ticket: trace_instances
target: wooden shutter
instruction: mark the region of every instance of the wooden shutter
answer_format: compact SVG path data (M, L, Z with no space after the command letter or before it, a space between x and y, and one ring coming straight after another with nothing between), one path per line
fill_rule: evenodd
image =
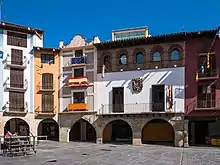
M15 49L11 49L11 62L12 64L21 65L23 64L23 51L21 50Z
M23 70L16 69L12 69L11 67L10 72L10 86L12 87L23 88L24 77L23 76Z
M53 89L53 74L48 73L44 73L42 77L42 85L43 89Z

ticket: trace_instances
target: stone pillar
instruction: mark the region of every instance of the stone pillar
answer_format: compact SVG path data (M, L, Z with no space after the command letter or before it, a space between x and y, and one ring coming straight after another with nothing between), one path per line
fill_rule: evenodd
M70 128L68 127L61 127L59 130L59 141L64 142L69 142L69 134Z
M96 142L98 144L102 144L103 142L103 136L101 131L99 131L101 130L97 131L97 135Z
M140 134L142 134L141 130L137 130L133 132L133 136L132 143L133 145L138 146L142 145L142 140L141 139L142 135Z
M184 139L183 144L184 142L183 146L185 147L189 147L188 138L188 120L185 120L184 123Z

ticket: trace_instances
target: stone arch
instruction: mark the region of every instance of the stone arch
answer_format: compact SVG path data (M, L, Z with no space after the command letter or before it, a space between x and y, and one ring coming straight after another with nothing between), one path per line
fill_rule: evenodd
M171 55L172 51L177 50L179 53L179 60L183 58L183 51L184 51L181 45L177 44L173 44L169 46L168 52L169 56L169 60L171 60Z
M140 51L143 55L143 59L144 59L143 63L147 60L145 59L146 55L146 52L144 48L135 48L132 54L134 63L137 63L137 55Z
M153 60L154 56L153 58L155 52L159 52L160 54L160 61L164 60L163 59L164 49L161 45L156 44L158 45L154 45L151 49L150 52L151 57L151 61L155 61Z
M142 143L148 143L161 144L165 144L174 145L175 141L175 130L173 126L168 120L160 118L157 118L155 119L150 120L146 123L145 123L142 129Z
M12 134L17 133L19 135L25 136L29 136L30 132L30 127L29 123L25 120L21 118L17 117L13 118L11 118L5 122L4 127L4 134L6 134L9 130Z
M46 118L46 119L41 120L38 125L37 132L38 136L47 136L47 139L50 140L59 141L59 125L54 119L50 118Z
M105 69L106 67L105 72L111 72L112 68L112 54L109 52L103 52L101 56L100 62L100 66L101 68L104 64L105 65Z
M93 125L87 120L83 118L78 119L76 122L75 121L72 125L69 132L69 141L83 141L96 142L97 133L96 131L96 127Z
M127 50L126 49L122 49L116 52L116 63L117 65L121 65L120 62L121 55L125 55L126 57L126 64L124 65L127 65L129 60L129 54Z
M117 143L127 143L132 144L133 135L133 131L131 122L128 121L130 120L126 120L121 118L116 118L109 120L105 123L105 124L102 130L103 138L103 142L106 143L110 142Z

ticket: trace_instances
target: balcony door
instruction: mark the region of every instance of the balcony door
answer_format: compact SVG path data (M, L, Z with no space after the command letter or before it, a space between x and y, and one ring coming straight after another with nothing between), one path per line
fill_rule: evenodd
M43 94L42 97L42 112L53 112L54 108L54 95L50 94Z
M165 100L165 86L163 85L152 85L152 111L165 111L165 106L164 108Z
M10 87L19 88L23 88L24 84L23 85L24 79L23 70L15 69L11 68L10 71Z
M53 89L53 74L47 73L43 73L42 78L42 89Z
M24 64L23 63L23 51L21 50L15 49L11 49L11 64L20 65Z
M112 104L113 104L112 108L112 112L116 113L119 112L124 112L124 87L114 87L113 89Z

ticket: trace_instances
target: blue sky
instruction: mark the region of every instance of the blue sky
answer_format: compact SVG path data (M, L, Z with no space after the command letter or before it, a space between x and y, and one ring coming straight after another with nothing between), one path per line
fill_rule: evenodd
M68 43L75 34L81 34L88 39L92 39L97 34L102 41L111 40L111 31L116 29L136 27L144 26L148 26L151 35L178 32L184 27L184 31L189 31L201 29L210 29L215 28L220 25L220 0L157 0L111 0L107 1L103 0L94 0L92 1L86 0L20 0L3 0L2 13L2 18L6 21L38 28L45 30L44 47L58 47L59 43L59 40L63 40Z

